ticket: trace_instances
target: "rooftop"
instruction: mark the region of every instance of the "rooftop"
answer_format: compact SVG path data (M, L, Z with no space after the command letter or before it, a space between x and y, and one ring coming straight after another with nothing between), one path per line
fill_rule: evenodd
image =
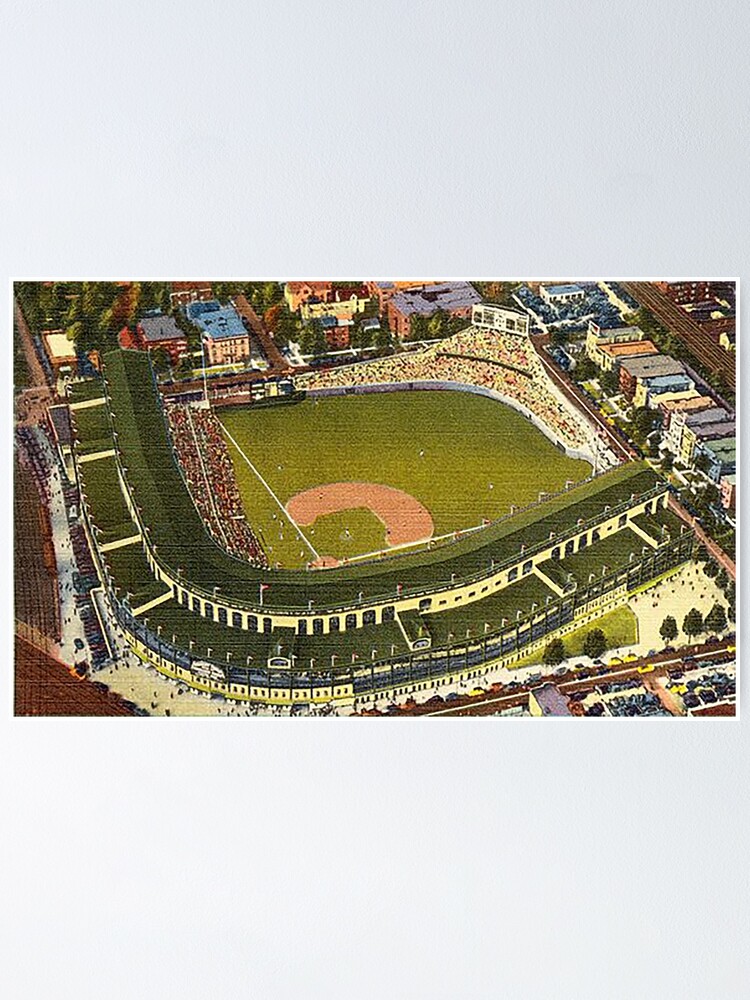
M421 288L405 289L396 293L391 300L394 307L404 316L417 314L430 316L439 309L446 311L465 309L481 302L481 297L468 282L444 282Z
M138 321L144 340L148 343L157 343L185 339L185 335L177 325L173 316L161 314L144 316Z
M232 305L221 305L216 299L206 302L192 302L186 308L187 317L199 326L209 338L214 340L227 338L247 336L247 332L241 317Z
M723 463L730 463L736 461L736 439L733 435L728 437L713 440L709 443L703 445L703 449L713 454L715 458Z
M661 390L678 390L681 388L687 391L695 385L688 375L682 373L677 375L659 375L645 378L642 380L648 383L649 392L657 393Z
M701 426L705 424L714 423L722 419L727 419L729 415L727 411L721 407L714 405L699 412L688 415L684 421L685 425L692 428Z
M195 280L193 281L172 282L171 287L173 293L211 289L211 281L202 280L204 281Z
M572 284L565 284L563 285L546 285L542 286L549 295L554 296L567 295L575 293L583 294L583 290L580 286Z
M679 400L668 400L661 404L665 411L699 411L714 406L714 400L709 396L700 395L696 390L694 396Z
M659 353L658 348L649 340L635 340L631 341L605 343L599 344L601 351L610 356L617 357L635 357L649 355L654 355Z
M70 418L70 412L67 405L61 404L49 408L48 413L54 429L55 435L60 445L70 445L72 440L72 432Z
M540 687L532 690L531 695L533 696L540 708L543 716L568 716L571 714L568 706L568 700L553 683L547 683Z
M60 361L76 361L76 356L74 345L63 332L48 332L43 335L48 354L55 360Z
M676 375L684 373L684 367L682 363L666 355L657 354L652 356L624 360L621 364L622 368L634 378L646 378L656 376Z
M708 440L723 437L734 436L736 429L735 422L731 420L727 420L702 425L693 429L693 432L699 440Z

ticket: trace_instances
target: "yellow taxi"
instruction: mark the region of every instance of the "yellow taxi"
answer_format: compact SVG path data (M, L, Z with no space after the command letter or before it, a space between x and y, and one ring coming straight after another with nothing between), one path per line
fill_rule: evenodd
M637 673L644 674L652 672L656 669L656 665L652 663L644 664L637 667Z
M619 657L612 657L608 662L608 666L612 666L622 664L623 660Z
M638 659L638 658L635 654L631 653L629 654L628 654L623 658L623 662L628 663L628 662L632 662Z

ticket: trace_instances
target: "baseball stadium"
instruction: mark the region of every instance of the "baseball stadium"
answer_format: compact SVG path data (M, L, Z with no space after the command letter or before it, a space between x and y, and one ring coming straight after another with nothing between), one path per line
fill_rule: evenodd
M693 555L694 538L667 506L668 486L644 461L621 461L575 405L555 388L512 310L483 304L462 332L422 349L326 370L311 370L273 382L272 405L260 405L243 394L210 389L166 395L157 383L148 353L118 349L102 356L102 377L70 386L69 401L74 434L73 457L81 494L83 520L112 613L137 654L163 674L197 689L232 699L272 704L340 702L358 705L383 692L396 696L479 675L491 665L507 665L627 602L629 594L649 586Z

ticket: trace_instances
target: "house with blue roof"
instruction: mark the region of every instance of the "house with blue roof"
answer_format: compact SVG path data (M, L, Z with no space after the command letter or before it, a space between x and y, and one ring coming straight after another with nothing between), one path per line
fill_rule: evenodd
M251 354L250 335L240 315L231 304L222 305L217 300L192 302L186 306L186 316L201 330L204 347L209 365L245 363Z

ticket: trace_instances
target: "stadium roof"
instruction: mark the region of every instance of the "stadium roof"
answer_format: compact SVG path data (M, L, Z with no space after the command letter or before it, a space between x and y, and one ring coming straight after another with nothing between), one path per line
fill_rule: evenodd
M144 340L148 343L155 343L185 339L185 335L177 325L175 319L169 315L160 314L144 316L138 321Z
M406 289L397 292L391 300L392 306L405 316L418 315L430 316L440 308L447 312L468 308L481 302L481 297L469 282L444 282L422 288Z
M247 336L247 332L241 317L232 305L221 305L216 299L206 302L192 302L186 308L187 317L197 324L205 333L207 337L214 340L219 339Z

